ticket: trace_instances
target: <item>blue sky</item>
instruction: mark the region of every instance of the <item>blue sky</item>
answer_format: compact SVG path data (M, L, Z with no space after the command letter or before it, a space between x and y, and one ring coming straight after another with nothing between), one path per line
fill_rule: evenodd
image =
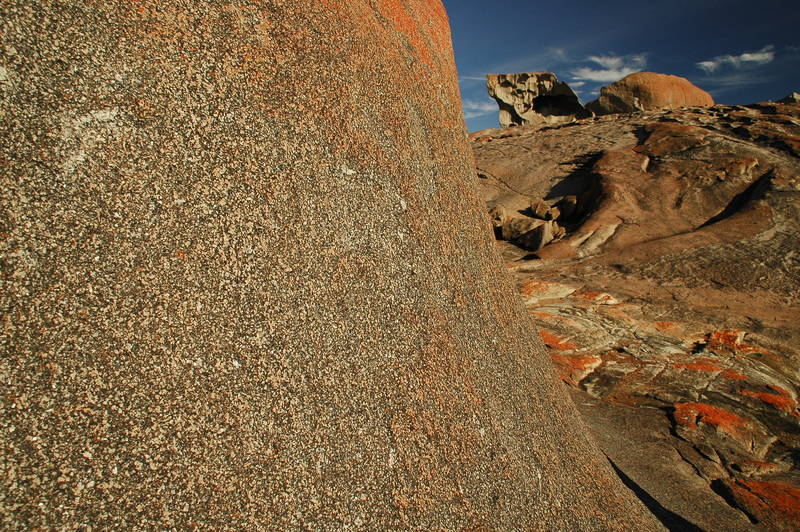
M565 0L444 0L450 19L465 116L469 131L498 126L496 105L486 92L484 74L535 71L551 71L571 85L584 103L595 98L600 87L636 71L651 71L682 76L711 93L717 103L740 104L779 98L800 89L800 4L795 0L761 0L757 2L740 0L610 0L603 1Z

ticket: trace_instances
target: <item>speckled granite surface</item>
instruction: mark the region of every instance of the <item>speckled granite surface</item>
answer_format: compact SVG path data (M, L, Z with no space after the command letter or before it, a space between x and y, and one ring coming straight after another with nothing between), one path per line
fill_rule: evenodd
M0 520L4 529L140 528L145 529L448 529L644 530L658 526L622 486L592 444L555 378L492 244L490 229L470 184L471 154L465 138L446 16L438 0L179 2L134 1L10 2L0 5L2 127L2 338L0 346L2 478Z

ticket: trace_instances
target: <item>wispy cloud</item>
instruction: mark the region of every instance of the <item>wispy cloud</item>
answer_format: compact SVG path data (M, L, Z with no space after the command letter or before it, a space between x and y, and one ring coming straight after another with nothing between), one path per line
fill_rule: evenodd
M586 66L575 69L569 72L575 80L582 80L596 82L614 82L630 74L641 71L646 65L647 59L645 54L640 54L621 56L612 54L597 56L590 56L586 58L586 61L597 65L602 68ZM572 85L576 85L573 80Z
M558 71L559 67L570 61L570 50L566 47L552 46L537 50L534 54L523 55L491 66L488 72L499 73L544 71Z
M569 85L574 88L577 87L581 87L587 84L586 83L585 81L572 81L568 83L570 84Z
M743 68L749 66L754 66L766 64L772 62L775 58L775 47L772 45L767 45L760 50L753 52L747 52L737 55L725 55L714 57L713 59L697 62L696 66L707 73L713 73L725 65L729 65L737 69Z
M756 75L751 71L733 71L735 72L720 73L702 77L694 81L699 86L710 93L716 99L732 92L742 90L743 88L761 85L768 85L777 81L780 79L780 73L760 73Z
M465 119L475 118L476 117L485 115L494 112L498 112L498 105L492 101L468 99L464 99L462 102L462 107Z

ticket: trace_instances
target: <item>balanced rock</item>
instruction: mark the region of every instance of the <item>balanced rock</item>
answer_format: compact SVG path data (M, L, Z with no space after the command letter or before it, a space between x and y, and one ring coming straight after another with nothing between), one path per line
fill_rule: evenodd
M571 88L564 82L558 80L555 74L548 72L536 72L534 73L492 74L487 75L487 86L490 96L496 100L499 106L499 122L502 127L516 126L531 123L562 123L589 116Z
M714 102L710 94L697 87L688 80L678 76L647 72L639 72L630 75L601 89L599 98L587 104L586 109L598 115L603 115L617 113L626 113L645 110L666 109L701 106L713 106Z
M14 0L3 4L3 133L2 239L2 450L0 521L4 529L468 530L654 530L659 523L620 481L596 447L561 386L496 251L474 185L446 14L440 0L322 0L313 2L127 1L57 3Z

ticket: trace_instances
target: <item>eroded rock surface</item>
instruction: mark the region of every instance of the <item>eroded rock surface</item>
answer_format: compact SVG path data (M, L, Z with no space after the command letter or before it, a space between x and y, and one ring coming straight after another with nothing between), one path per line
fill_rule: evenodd
M534 123L559 123L568 122L588 115L576 95L566 83L558 80L555 74L548 72L533 72L535 73L487 74L487 86L490 96L496 100L499 106L499 120L501 127L515 126Z
M639 72L630 75L601 89L599 98L586 104L586 109L598 115L617 113L626 113L638 111L714 105L713 98L705 91L697 87L688 80L678 76L648 72Z
M2 59L8 81L2 85L2 268L0 361L3 470L0 511L2 529L305 530L656 530L659 525L618 479L590 438L557 380L494 247L481 204L471 184L472 157L465 139L446 14L439 0L258 2L111 0L64 3L13 1L2 3Z
M800 93L796 92L792 92L783 98L777 101L778 103L789 104L796 104L800 103Z
M769 103L605 116L562 126L532 126L479 132L471 138L483 197L491 208L522 211L535 197L572 215L558 218L568 233L533 253L507 242L497 242L518 281L518 288L565 383L575 389L576 400L606 453L623 472L678 517L705 530L790 530L799 528L800 411L798 407L800 349L800 106Z

